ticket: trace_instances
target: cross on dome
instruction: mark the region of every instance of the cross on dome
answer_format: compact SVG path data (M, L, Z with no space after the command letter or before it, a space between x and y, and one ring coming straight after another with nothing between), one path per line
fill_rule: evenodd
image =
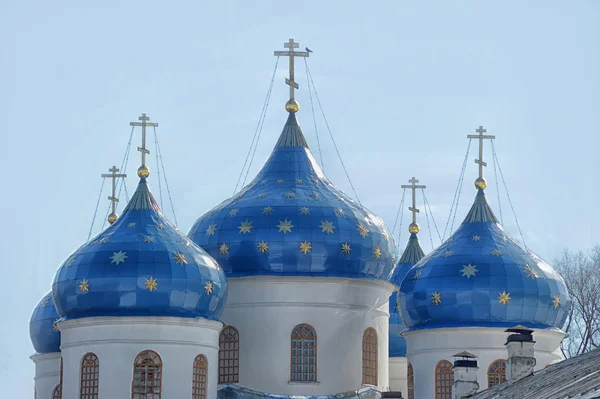
M483 160L483 139L495 139L495 135L483 135L488 131L482 127L484 126L480 126L476 131L477 135L468 135L467 138L479 140L479 159L475 159L475 163L479 165L479 176L475 183L475 187L482 190L486 188L487 184L483 176L483 167L488 165Z
M136 149L142 153L142 163L137 172L140 178L145 178L149 176L149 170L145 164L145 155L150 153L146 146L146 126L154 127L158 127L158 123L147 122L151 119L145 115L147 114L143 113L138 119L142 122L130 122L130 126L142 126L142 146Z
M401 188L407 188L412 190L412 205L408 208L412 213L412 222L409 226L409 231L411 234L415 234L419 232L419 227L416 221L416 213L420 212L418 208L416 208L416 189L424 189L427 187L424 185L416 185L420 181L413 177L407 182L412 183L409 185L402 185Z
M287 77L284 82L290 86L290 99L286 105L286 109L289 112L297 112L299 108L298 104L294 97L294 89L298 89L299 85L294 81L294 57L309 57L309 52L307 51L303 52L294 50L295 48L299 48L299 43L294 42L294 39L290 38L288 42L284 43L284 47L290 49L287 51L274 51L274 56L285 56L289 57L289 80Z
M118 218L118 216L116 213L116 203L120 201L116 196L116 179L120 177L124 178L128 176L125 174L118 174L119 171L121 171L114 166L109 170L110 174L102 174L101 177L104 178L112 178L112 195L107 198L111 201L111 212L108 217L109 224L113 224Z

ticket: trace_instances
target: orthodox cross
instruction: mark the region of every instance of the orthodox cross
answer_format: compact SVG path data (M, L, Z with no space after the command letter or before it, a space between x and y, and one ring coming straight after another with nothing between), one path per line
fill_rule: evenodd
M153 123L149 122L148 123L149 119L144 112L138 119L142 122L130 122L130 126L142 126L142 147L139 147L136 149L142 153L142 166L145 166L145 155L151 153L145 148L146 140L146 126L154 127L158 127L158 123Z
M408 208L412 213L412 223L416 223L416 213L420 213L418 208L416 208L416 189L424 189L427 187L424 185L416 185L420 181L413 177L408 182L412 184L408 185L402 185L401 188L408 188L412 189L412 206Z
M115 213L116 203L120 201L119 200L116 196L116 182L117 178L121 177L124 178L128 176L125 174L118 174L119 170L114 166L110 169L109 170L110 174L102 174L101 177L104 178L112 178L112 195L107 198L111 201L112 207L112 213L114 214Z
M495 139L495 135L483 135L488 131L482 127L484 126L480 126L476 129L477 135L468 135L467 137L471 139L479 139L479 159L475 159L475 163L479 165L479 178L483 178L483 167L488 165L483 160L483 139Z
M286 84L290 85L290 100L294 100L294 88L298 90L299 86L294 80L294 57L309 57L309 51L302 52L298 51L294 51L294 49L299 47L299 43L295 43L293 39L290 38L288 42L284 43L284 47L290 49L287 51L274 51L274 56L289 56L289 76L291 77L285 79Z

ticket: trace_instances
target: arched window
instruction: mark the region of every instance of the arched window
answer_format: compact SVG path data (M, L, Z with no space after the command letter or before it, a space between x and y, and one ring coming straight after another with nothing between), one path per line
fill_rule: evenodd
M293 328L291 336L291 381L302 382L317 382L317 336L314 328L307 324L300 324Z
M99 373L99 361L96 355L92 353L87 353L82 359L80 385L80 399L98 399Z
M506 378L506 360L502 359L498 359L491 363L488 369L488 388L493 386L507 381Z
M408 363L407 376L407 383L408 399L414 399L414 372L413 367L411 363Z
M54 389L52 393L52 399L61 399L62 397L62 388L60 384L58 384Z
M159 355L155 352L150 350L146 350L138 354L134 362L132 389L132 399L161 399L162 366L162 362Z
M207 399L206 395L207 381L208 363L206 357L203 355L199 355L194 359L193 372L192 399Z
M377 386L377 333L371 326L364 331L362 342L362 383Z
M239 382L239 332L234 326L225 326L220 334L219 343L219 383L235 383Z
M446 360L442 360L437 363L435 370L435 399L452 399L452 393L453 375L452 364Z

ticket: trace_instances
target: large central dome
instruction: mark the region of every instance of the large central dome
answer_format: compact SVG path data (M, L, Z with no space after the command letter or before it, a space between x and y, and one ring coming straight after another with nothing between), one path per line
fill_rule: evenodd
M259 275L277 275L332 276L389 280L396 260L394 242L383 221L339 190L328 180L318 165L308 146L294 113L292 112L270 157L256 178L238 194L222 203L197 220L188 235L197 244L217 259L228 277Z

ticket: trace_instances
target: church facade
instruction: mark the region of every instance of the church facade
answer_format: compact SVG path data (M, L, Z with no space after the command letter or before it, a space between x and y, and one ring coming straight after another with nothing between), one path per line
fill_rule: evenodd
M145 126L152 126L145 114L140 117L143 134L138 187L120 217L114 210L109 216L110 226L66 258L56 274L51 290L34 309L29 328L35 352L35 399L90 399L124 397L134 399L219 398L219 389L234 385L275 398L302 396L358 398L359 393L335 396L350 391L372 392L398 391L408 399L452 398L452 356L461 350L475 354L486 367L477 379L482 389L505 380L505 329L519 325L536 330L536 359L539 367L561 360L559 349L569 302L564 282L552 268L509 235L498 222L486 200L481 146L475 202L460 228L438 248L426 256L419 245L414 194L418 180L410 180L413 193L411 235L403 253L398 253L392 236L382 219L339 190L325 175L311 152L296 116L300 106L294 97L293 57L309 57L309 52L294 51L299 46L290 39L278 56L290 56L290 98L286 105L287 121L268 161L250 184L200 217L185 236L161 212L150 190L150 170L145 163ZM116 179L118 170L113 168L111 178Z

